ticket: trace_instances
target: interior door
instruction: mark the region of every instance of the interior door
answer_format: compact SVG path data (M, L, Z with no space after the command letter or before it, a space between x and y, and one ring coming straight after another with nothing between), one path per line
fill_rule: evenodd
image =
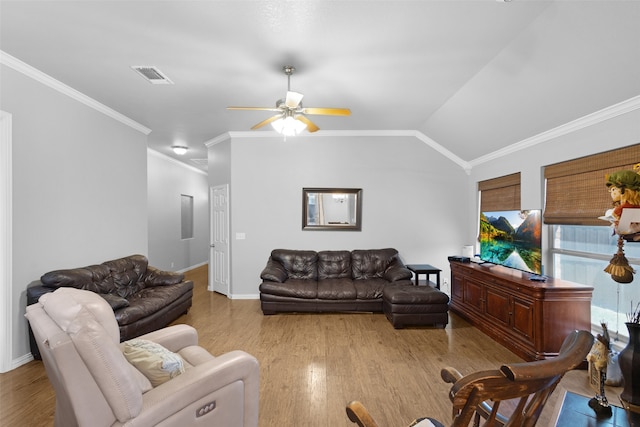
M209 265L209 281L208 290L217 292L228 296L230 284L229 275L229 227L228 184L211 187L210 192L210 242Z

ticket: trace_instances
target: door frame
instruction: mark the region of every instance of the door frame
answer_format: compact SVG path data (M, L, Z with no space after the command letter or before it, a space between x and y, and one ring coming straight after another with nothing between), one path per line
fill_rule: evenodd
M0 340L3 344L0 351L0 374L12 370L13 337L12 332L13 327L12 316L13 297L12 286L12 114L0 110L0 172L0 211Z

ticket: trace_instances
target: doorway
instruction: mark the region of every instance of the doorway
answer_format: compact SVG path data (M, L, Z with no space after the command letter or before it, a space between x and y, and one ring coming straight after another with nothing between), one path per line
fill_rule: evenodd
M230 264L229 253L229 184L210 187L210 240L209 263L209 279L208 290L220 293L229 297L230 291L230 279L229 268Z

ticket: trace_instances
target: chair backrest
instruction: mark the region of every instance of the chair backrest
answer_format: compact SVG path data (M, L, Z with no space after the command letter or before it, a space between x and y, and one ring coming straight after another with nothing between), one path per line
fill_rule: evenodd
M573 369L584 361L593 343L593 336L588 331L573 331L565 340L557 357L538 361L504 365L498 370L491 370L474 373L464 377L455 382L450 391L450 398L453 404L454 417L452 427L468 426L472 419L486 419L481 425L491 426L495 425L516 426L534 426L549 396L554 390L560 380L567 371ZM515 399L511 408L500 412L502 402Z
M42 296L37 304L28 306L26 314L34 333L49 378L56 392L55 426L67 426L90 425L94 426L111 425L117 421L124 422L138 415L142 409L142 394L141 375L126 359L119 346L119 329L111 308L105 300L95 293L74 288L62 288Z

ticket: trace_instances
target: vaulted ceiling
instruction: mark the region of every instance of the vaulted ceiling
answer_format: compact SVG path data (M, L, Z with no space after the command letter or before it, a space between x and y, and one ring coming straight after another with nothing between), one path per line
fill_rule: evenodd
M517 0L506 2L493 0L331 1L327 0L201 1L151 0L123 1L0 0L0 50L149 128L149 147L198 167L206 157L205 142L229 132L246 131L273 113L257 111L227 111L226 106L271 106L286 93L287 81L281 66L295 65L290 88L304 94L304 106L351 108L351 117L312 116L320 131L353 134L363 131L418 131L464 161L471 161L592 113L640 95L640 2L631 0L557 1ZM151 85L130 68L135 65L156 66L175 84ZM176 143L187 144L190 150L184 157L175 156L169 148ZM270 131L268 127L252 132Z

